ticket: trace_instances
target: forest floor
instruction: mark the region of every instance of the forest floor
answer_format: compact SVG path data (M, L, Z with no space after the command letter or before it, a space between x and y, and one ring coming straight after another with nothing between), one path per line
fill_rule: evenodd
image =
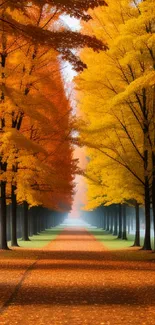
M62 231L56 238L43 248L38 249L34 248L17 248L13 250L0 253L0 325L11 325L16 324L29 325L33 324L38 325L107 325L131 324L148 325L155 324L155 254L134 249L115 250L109 250L100 243L91 233L84 229L73 229L69 228Z

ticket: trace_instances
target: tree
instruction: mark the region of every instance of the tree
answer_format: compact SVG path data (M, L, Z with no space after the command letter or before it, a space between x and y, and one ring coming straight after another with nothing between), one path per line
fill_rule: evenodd
M80 89L84 88L80 105L81 105L86 117L90 122L85 128L81 128L82 141L86 144L103 154L104 160L106 156L112 161L117 163L123 172L124 168L136 184L133 189L132 197L128 194L126 198L135 199L135 194L143 191L146 217L146 228L144 245L143 249L151 249L150 238L150 199L151 195L150 188L153 170L154 170L151 160L151 154L153 146L154 132L153 115L154 117L154 51L155 51L153 42L154 32L154 15L153 2L149 0L141 3L136 2L134 7L131 1L109 1L106 10L97 9L94 15L94 21L90 25L93 32L98 38L106 40L109 50L101 53L95 57L90 50L84 50L81 56L83 58L87 58L88 70L83 73L79 78L77 82ZM137 193L137 185L140 189ZM136 201L142 203L141 199ZM90 34L90 27L88 31Z
M59 69L59 63L57 57L53 55L53 62L50 61L51 57L51 52L47 53L40 49L37 56L42 58L34 63L31 55L27 56L24 61L25 66L33 66L33 72L30 77L22 78L23 95L16 91L11 93L12 102L22 110L22 123L19 130L14 129L8 139L10 143L6 142L7 149L7 153L8 170L14 164L15 167L12 180L15 194L19 203L24 202L24 207L27 202L30 206L41 205L54 209L69 210L72 202L73 187L73 176L75 172L75 168L76 164L72 158L72 148L68 136L71 132L69 118L70 120L70 106L65 94ZM25 87L24 83L27 83L27 78L31 79L31 85L35 84L35 88L28 92L26 96L24 95L25 91ZM26 220L23 225L24 227L24 239L28 238L28 227ZM18 114L21 112L14 110L14 115L15 121L18 121ZM12 225L15 234L15 221ZM18 139L14 137L18 133ZM25 219L28 219L25 212ZM21 54L23 60L23 50ZM13 124L16 128L16 123Z
M43 45L48 45L62 55L62 58L71 62L74 66L77 71L81 71L87 66L70 50L78 47L82 47L89 46L96 50L100 50L104 47L101 41L98 40L94 37L92 37L60 28L59 30L55 29L54 31L48 28L52 21L56 18L58 19L61 14L66 13L70 15L78 18L87 21L91 19L90 15L85 14L85 11L96 6L101 5L106 5L105 1L101 0L99 1L93 0L91 1L76 1L76 5L74 1L31 1L33 2L25 1L21 1L21 4L18 3L16 4L12 1L3 2L0 9L2 13L0 20L1 23L9 34L13 34L19 37L19 35L23 37L28 41L29 41ZM40 15L38 23L34 26L31 22L31 13L38 8ZM40 18L46 15L46 19L43 25L40 25Z
M46 58L47 51L51 61L55 55L62 54L62 58L71 62L77 71L83 70L86 66L78 57L71 52L73 48L89 46L98 51L103 48L102 42L93 37L86 36L67 30L59 24L55 25L62 13L68 13L76 17L84 19L87 21L90 17L84 13L84 10L99 4L96 1L82 3L80 0L76 5L73 1L66 2L42 1L35 1L31 2L27 1L22 1L15 4L13 1L4 1L1 5L0 9L1 40L1 141L1 248L7 248L6 237L6 187L11 183L12 188L11 192L13 207L12 212L14 216L13 221L14 226L13 231L13 244L17 245L15 228L16 218L15 214L16 194L18 198L18 190L17 185L18 179L17 175L20 162L19 154L23 157L33 157L37 154L43 151L41 146L28 139L23 132L22 129L26 116L34 120L39 120L43 119L44 124L49 121L40 110L39 96L35 94L36 88L36 84L42 87L43 83L37 81L37 78L41 79L45 75L42 75L42 67L48 65L50 60ZM72 174L65 182L64 188L68 190L62 205L70 205L70 196L72 192ZM74 168L74 163L72 163L71 153L72 151L67 144L69 166L71 173ZM44 105L44 109L48 106L54 106L47 96ZM66 125L66 129L59 140L62 144L62 136L66 137L69 125ZM31 193L33 185L33 195L34 193L34 186L37 186L31 182ZM31 196L29 192L29 200L25 197L24 202L30 201ZM36 200L34 204L40 204L43 200ZM36 75L36 67L41 70ZM24 64L22 64L23 59L22 52L25 57ZM33 106L33 110L30 110L29 103ZM41 67L37 65L37 61L41 62ZM61 193L60 198L65 197ZM105 4L103 0L100 4ZM42 186L42 182L39 186Z

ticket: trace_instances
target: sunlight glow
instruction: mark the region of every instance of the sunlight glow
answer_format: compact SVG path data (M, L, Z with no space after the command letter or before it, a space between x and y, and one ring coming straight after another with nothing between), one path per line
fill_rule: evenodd
M95 228L97 227L92 227L92 226L81 219L80 218L76 218L76 219L68 217L68 218L64 220L63 224L61 224L61 226L66 227L76 227L91 228Z

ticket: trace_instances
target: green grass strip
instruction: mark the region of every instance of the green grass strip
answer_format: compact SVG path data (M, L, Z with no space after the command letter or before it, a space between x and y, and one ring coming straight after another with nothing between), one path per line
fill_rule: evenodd
M127 236L128 240L126 240L118 239L117 236L112 236L114 235L110 234L102 229L98 228L96 229L92 228L88 228L89 232L99 241L105 246L109 249L112 250L118 250L128 248L132 246L134 242L134 235L132 235L128 234ZM139 240L141 241L141 247L143 244L144 239L143 237ZM153 237L152 239L152 248L153 246Z
M62 233L63 228L59 227L56 228L48 229L42 232L37 235L30 236L30 241L24 241L20 238L19 240L18 238L18 243L20 247L25 248L43 248L47 245L58 236L61 231ZM11 242L8 242L8 246L10 247L11 246Z

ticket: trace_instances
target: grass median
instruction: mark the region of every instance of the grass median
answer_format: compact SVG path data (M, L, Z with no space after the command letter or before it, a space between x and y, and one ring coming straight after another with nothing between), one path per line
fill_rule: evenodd
M127 237L128 239L126 240L118 239L117 236L114 236L108 232L104 231L104 230L99 228L97 229L88 228L89 232L99 241L105 246L109 249L112 250L116 250L130 248L134 243L134 235L128 234ZM141 247L143 244L143 238L141 238ZM153 244L153 238L152 240L152 246Z
M63 228L58 227L56 228L48 229L42 232L37 235L34 235L29 237L30 241L24 241L20 238L18 239L18 243L20 247L25 248L43 248L47 245L58 236L61 231L62 233ZM11 242L8 242L8 246L11 246Z

